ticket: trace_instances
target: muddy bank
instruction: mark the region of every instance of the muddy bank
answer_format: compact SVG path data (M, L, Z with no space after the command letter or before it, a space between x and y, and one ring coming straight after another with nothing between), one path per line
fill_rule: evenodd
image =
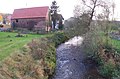
M98 73L96 67L94 63L94 61L86 59L86 55L85 54L82 50L82 42L85 40L81 37L75 37L73 38L67 42L63 44L58 47L56 53L57 53L56 57L57 55L57 65L54 77L53 79L105 79L101 77Z

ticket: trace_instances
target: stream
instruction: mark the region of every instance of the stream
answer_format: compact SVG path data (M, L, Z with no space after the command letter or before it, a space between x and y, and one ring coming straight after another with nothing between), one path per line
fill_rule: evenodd
M57 62L56 60L57 64L54 78L52 79L105 79L101 77L98 73L95 64L94 66L94 62L90 60L86 60L86 56L84 52L83 52L81 47L82 43L85 40L81 37L75 37L69 40L70 41L63 43L65 44L62 44L58 47L56 51L57 55L56 54L57 58Z

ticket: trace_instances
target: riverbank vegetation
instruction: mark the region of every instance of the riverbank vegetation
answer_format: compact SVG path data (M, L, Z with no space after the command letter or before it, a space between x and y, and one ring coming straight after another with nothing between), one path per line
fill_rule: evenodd
M114 3L108 1L90 0L81 0L83 1L83 5L89 8L84 10L81 8L83 8L82 5L76 5L74 13L75 13L75 17L69 19L71 20L67 21L66 20L66 25L65 30L66 34L71 37L76 36L82 35L84 37L83 48L84 52L87 54L88 58L90 58L95 61L97 68L98 71L101 76L106 79L116 79L120 78L120 45L120 41L115 39L111 37L111 33L114 32L118 32L117 34L118 34L117 36L119 36L119 28L119 23L118 22L114 20L110 20L110 15L114 15L114 12L111 10L114 10ZM98 5L100 7L101 7L103 12L98 14L96 14ZM89 1L94 5L89 4L88 1ZM94 21L93 19L94 17Z
M54 71L56 64L56 50L55 52L56 48L55 47L59 45L61 43L68 39L64 34L65 33L54 33L56 34L52 34L52 35L40 38L32 39L33 40L28 42L22 47L21 45L21 49L18 50L20 51L13 51L11 55L6 58L2 61L1 60L0 67L0 79L47 79L51 77L54 73Z

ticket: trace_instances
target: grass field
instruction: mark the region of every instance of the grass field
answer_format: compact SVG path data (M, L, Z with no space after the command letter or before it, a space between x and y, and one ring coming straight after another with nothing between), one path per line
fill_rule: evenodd
M108 44L110 45L118 51L119 54L120 52L120 40L113 39L109 37L109 38L106 38L104 35L103 37L103 38L104 43L106 39L108 39Z
M120 54L120 40L111 39L110 37L109 44L113 45L111 46L115 48L119 51Z
M34 38L38 38L46 36L47 35L42 35L32 34L28 34L27 37L14 37L18 34L16 33L2 32L0 32L0 62L2 60L8 56L12 53L15 53L13 52L17 51L23 47L23 46L29 42ZM8 36L9 34L9 38Z

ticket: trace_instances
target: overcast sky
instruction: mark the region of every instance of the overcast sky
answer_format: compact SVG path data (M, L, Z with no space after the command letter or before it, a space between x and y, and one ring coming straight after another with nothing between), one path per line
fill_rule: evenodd
M14 9L24 8L31 7L47 6L50 6L52 1L54 0L0 0L0 13L13 13ZM60 7L60 11L65 19L67 19L72 16L73 16L73 12L74 6L80 1L78 0L56 0L58 4ZM116 5L115 14L115 18L120 20L120 0L114 0Z
M33 7L46 6L50 6L53 0L0 0L0 13L13 13L14 9L22 8ZM65 19L69 18L69 17L73 16L73 12L74 6L77 2L77 0L56 0L58 4L60 7L60 11Z

